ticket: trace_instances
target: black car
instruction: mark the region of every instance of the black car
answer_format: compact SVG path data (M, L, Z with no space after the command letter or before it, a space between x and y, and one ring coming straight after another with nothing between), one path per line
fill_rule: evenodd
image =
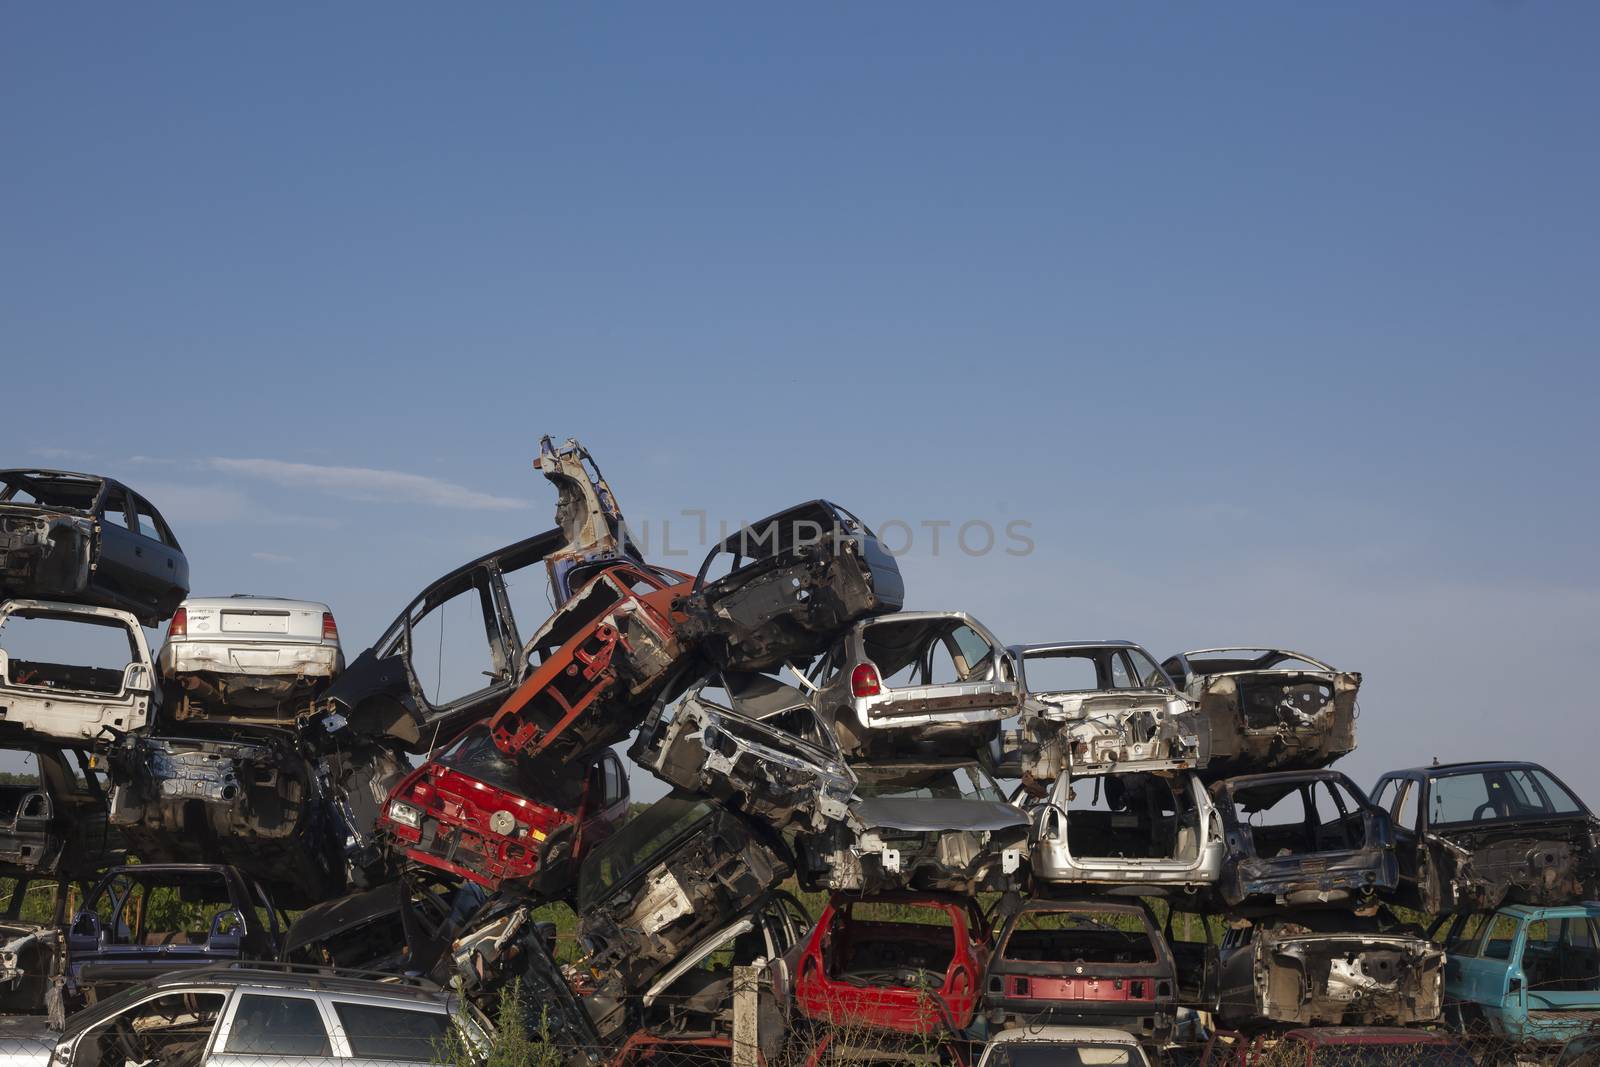
M1600 897L1600 822L1566 785L1540 765L1528 762L1496 761L1445 764L1386 772L1372 793L1374 802L1392 814L1403 899L1430 913L1492 910L1504 903L1555 905Z
M37 877L60 876L69 880L92 877L102 866L119 858L123 839L107 825L107 798L101 781L83 751L42 747L28 754L35 767L7 776L11 779L0 784L0 877Z
M434 877L429 872L408 872L401 878L365 891L317 904L296 916L284 938L282 961L290 964L404 974L428 974L449 947L462 922L482 905L486 897L479 886Z
M436 741L449 738L495 711L523 679L529 652L523 645L550 613L548 586L542 565L547 555L565 543L561 530L551 530L477 558L426 586L374 644L358 656L324 694L324 707L333 711L352 728L332 731L349 736L388 738L413 753L425 753Z
M895 560L866 525L843 508L825 500L813 500L742 527L715 546L708 555L682 608L688 616L681 633L720 666L737 670L766 670L797 658L809 660L857 620L900 609L904 598L904 583Z
M1399 880L1389 815L1370 801L1345 775L1329 769L1240 776L1215 784L1210 791L1223 824L1226 853L1216 892L1223 903L1231 908L1253 900L1269 904L1276 900L1301 907L1341 903L1395 890Z
M1061 1025L1114 1027L1161 1042L1170 1035L1177 1005L1177 976L1173 957L1148 908L1140 903L1085 899L1075 901L1034 899L1015 906L1000 928L983 983L983 1004L991 1025Z
M0 595L86 603L130 611L146 626L155 626L172 615L189 591L188 561L166 521L148 501L119 482L100 476L58 470L0 470Z
M66 989L68 1000L91 1003L113 992L172 970L238 960L274 960L279 956L284 920L265 890L234 867L202 864L140 864L110 868L89 893L68 927Z

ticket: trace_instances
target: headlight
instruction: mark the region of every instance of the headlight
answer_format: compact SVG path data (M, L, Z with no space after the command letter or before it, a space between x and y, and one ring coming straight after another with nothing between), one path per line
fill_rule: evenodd
M422 814L421 810L414 806L400 801L392 801L388 807L389 818L395 822L416 829L420 828Z

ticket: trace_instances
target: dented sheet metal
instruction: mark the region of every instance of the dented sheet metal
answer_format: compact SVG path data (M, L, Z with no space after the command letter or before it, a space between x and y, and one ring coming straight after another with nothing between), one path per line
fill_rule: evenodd
M156 675L151 653L138 620L130 613L116 609L46 601L19 599L0 603L0 727L33 738L83 744L105 740L107 730L124 731L141 728L149 717ZM6 652L5 626L13 620L42 619L109 630L128 641L128 661L121 670L91 666L22 660Z
M1303 654L1279 649L1219 648L1194 651L1171 657L1161 665L1194 704L1210 729L1210 754L1206 772L1213 780L1240 773L1320 768L1354 750L1360 673L1341 671Z
M641 556L631 540L619 506L610 488L587 450L573 438L559 446L547 435L541 439L536 467L557 489L556 521L566 543L546 555L546 562L551 585L558 603L571 597L575 586L569 579L570 572L580 564L624 558L641 561Z
M818 831L846 816L856 783L830 730L818 717L803 692L763 674L714 674L693 685L676 705L662 701L641 728L629 755L635 762L677 788L708 796L781 829Z

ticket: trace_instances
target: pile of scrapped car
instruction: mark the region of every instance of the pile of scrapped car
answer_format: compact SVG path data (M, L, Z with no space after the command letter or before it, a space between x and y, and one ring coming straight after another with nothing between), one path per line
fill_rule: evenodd
M0 873L14 879L0 950L0 1010L65 1015L125 1010L106 995L179 968L254 961L309 975L380 973L452 987L483 1012L517 986L566 1063L637 1062L680 1049L727 1056L735 1029L735 976L757 968L755 1033L764 1059L851 1060L920 1048L965 1061L973 1045L1025 1027L1113 1027L1155 1055L1204 1029L1266 1035L1342 1026L1478 1029L1544 1042L1571 1038L1600 1018L1600 903L1600 820L1536 763L1438 765L1386 773L1371 798L1330 764L1354 749L1360 676L1284 649L1204 649L1157 661L1134 642L1103 640L1009 646L964 611L908 611L897 562L850 511L818 499L739 528L691 576L644 561L608 485L582 446L542 440L536 466L558 491L557 528L470 562L422 590L376 643L345 668L332 611L323 603L241 596L187 599L187 565L166 523L144 499L110 479L51 471L0 471L0 743L34 756L38 783L0 787L13 823L0 829ZM23 623L116 637L112 653L60 663ZM666 798L630 813L627 757L671 788ZM25 923L21 901L37 881L55 887L52 915ZM141 627L168 618L167 642L153 660ZM208 1041L224 1043L240 1007L229 1001ZM570 941L549 919L561 903L572 910ZM1430 930L1396 916L1405 907L1436 917ZM823 901L814 921L801 896Z

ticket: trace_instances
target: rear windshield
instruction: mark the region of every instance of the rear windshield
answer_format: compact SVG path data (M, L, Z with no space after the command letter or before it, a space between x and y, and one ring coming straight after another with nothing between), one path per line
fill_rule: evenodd
M1586 810L1580 800L1545 770L1534 767L1510 767L1430 776L1427 819L1430 827L1521 821L1583 814Z
M91 508L103 484L97 480L40 476L8 476L0 480L0 501L86 511Z
M1128 964L1154 963L1158 961L1151 931L1143 915L1135 911L1029 910L1019 915L1000 948L1002 958L1022 962Z
M615 887L628 880L633 874L653 865L675 844L713 812L708 802L673 796L657 802L599 845L583 863L579 877L578 894L579 911L584 911L606 898Z
M5 649L9 662L9 681L14 685L108 693L119 693L128 664L142 661L131 629L123 622L92 615L13 614L0 621L0 648Z
M1160 668L1142 649L1119 647L1090 647L1033 651L1025 654L1023 668L1029 690L1038 693L1079 692L1136 689L1172 689L1171 682Z
M481 782L563 810L574 811L580 805L586 768L507 756L496 746L486 728L475 728L462 737L434 761L439 764Z

